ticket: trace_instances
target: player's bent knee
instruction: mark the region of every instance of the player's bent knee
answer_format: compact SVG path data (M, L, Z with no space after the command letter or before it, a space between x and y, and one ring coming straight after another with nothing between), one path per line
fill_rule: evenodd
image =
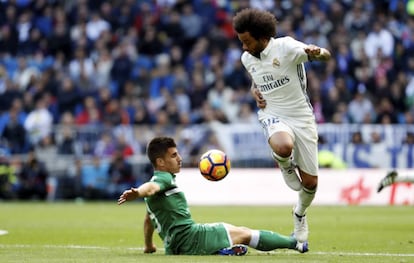
M229 230L232 241L235 244L249 244L251 237L251 229L250 229L246 227L236 227L234 226L229 229Z

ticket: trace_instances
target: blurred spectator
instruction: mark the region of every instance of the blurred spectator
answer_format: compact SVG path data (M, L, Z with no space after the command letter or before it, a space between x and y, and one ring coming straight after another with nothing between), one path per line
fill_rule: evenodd
M337 108L335 112L334 112L330 121L331 122L335 124L343 124L350 123L348 112L347 104L343 102L339 102L337 105Z
M129 116L127 111L121 107L120 102L120 101L114 98L111 98L109 102L106 106L104 110L102 120L104 125L109 126L107 127L112 127L123 124L129 124L130 122Z
M171 71L170 59L169 55L165 54L160 54L156 59L156 66L152 73L152 79L149 86L149 95L150 99L156 100L162 96L162 90L165 89L170 93L173 89L174 77Z
M397 116L394 108L389 98L387 97L382 97L378 103L378 104L375 123L382 124L394 124L398 123L398 116Z
M70 77L74 83L72 86L79 85L81 90L86 91L90 90L92 85L95 68L94 64L92 60L88 55L84 47L77 47L75 51L74 58L70 60L68 72ZM61 85L64 86L64 83Z
M184 35L182 36L183 40L183 50L187 51L191 49L194 43L196 42L197 38L201 36L202 32L202 24L203 26L202 18L198 14L194 12L194 9L192 5L188 3L184 3L182 7L182 12L180 18L180 24L183 29Z
M108 172L110 185L109 186L109 194L110 198L114 198L120 194L124 189L128 189L136 185L136 180L133 174L132 166L127 159L123 157L123 152L119 150L116 150L113 155L109 165L109 169Z
M236 118L235 123L242 123L253 124L257 124L257 114L254 112L252 107L250 103L246 102L242 102L240 105L240 107Z
M45 161L49 160L58 154L58 149L55 138L53 134L49 134L40 140L36 146L34 146L35 151L37 156L40 160L45 160Z
M180 46L183 41L182 35L184 35L184 30L181 24L180 19L180 13L173 9L172 8L168 15L164 16L160 21L160 26L161 30L165 33L168 38L168 40L167 44Z
M101 88L109 86L111 82L110 74L112 66L113 66L113 59L107 47L102 47L97 50L98 54L98 56L95 61L94 64L94 69L91 84L95 85L92 91L93 93L97 88Z
M101 18L99 12L93 12L91 15L90 20L87 22L86 27L86 32L88 39L94 41L99 38L102 32L110 30L111 28L110 24L108 22Z
M352 53L352 57L355 63L361 63L361 62L366 54L365 55L365 51L364 47L367 35L365 31L363 30L358 30L356 33L355 37L351 39L350 44L350 49Z
M5 84L5 88L4 92L0 95L0 104L1 102L0 111L3 112L8 111L11 107L16 107L15 103L20 103L20 111L22 107L21 102L22 97L23 99L23 92L19 91L16 85L9 80L6 80ZM19 102L17 102L15 101L19 101Z
M75 116L75 120L76 124L81 125L85 125L99 123L101 122L101 114L99 111L95 98L91 96L87 96L83 98L83 104L80 108L82 109L78 111Z
M81 169L81 175L82 197L88 200L92 200L107 199L107 192L109 184L108 175L109 164L105 161L102 161L99 156L94 156L91 163L83 165Z
M18 41L17 32L14 26L12 26L12 22L10 19L9 24L5 24L1 26L0 31L1 36L2 36L0 40L0 54L12 56L14 56L17 54L18 46ZM8 11L9 9L13 7L8 7Z
M351 143L358 145L360 145L365 144L362 134L360 131L355 131L357 132L353 132L351 138Z
M123 152L122 153L123 157L126 158L130 157L134 155L134 150L133 148L128 142L124 135L119 135L115 138L117 139L116 143L117 151Z
M21 170L18 174L19 183L18 194L18 198L24 200L33 198L42 200L46 199L48 193L47 188L47 178L49 177L49 173L44 163L39 160L33 150L28 153L27 160L22 164Z
M93 152L97 156L102 157L100 158L111 157L115 152L116 148L116 144L113 139L110 133L106 132L103 132L96 144L96 145Z
M191 77L192 77L190 90L189 93L191 103L191 107L193 114L197 114L198 115L204 102L208 95L208 89L205 84L204 81L203 73L198 71L193 73ZM198 116L195 116L196 120L194 121L198 122L200 121Z
M148 27L144 29L142 33L142 37L138 43L137 49L139 53L139 54L151 57L153 57L164 52L164 50L163 43L161 42L159 34L155 27Z
M384 56L388 57L392 56L392 52L394 51L394 39L392 35L388 29L383 26L382 22L376 19L373 23L372 30L368 34L364 44L365 53L367 54L370 59L374 58L380 51Z
M8 200L16 198L16 194L17 180L14 167L11 165L7 157L3 154L0 158L0 200L4 199Z
M239 103L237 100L236 94L233 89L225 85L224 79L220 78L215 81L215 82L212 88L208 90L207 99L208 101L213 108L219 109L223 111L225 115L228 120L233 122L236 118L237 114L239 110Z
M374 108L372 103L369 99L366 94L364 90L359 90L354 96L354 97L349 104L348 111L349 117L352 123L364 123L367 119L367 117L370 124L375 117L374 114Z
M61 137L57 144L57 153L60 154L68 155L72 155L77 153L76 146L76 141L75 134L74 130L70 127L66 126L64 126L60 132L61 133Z
M111 91L112 96L117 97L123 94L123 86L126 81L130 79L132 73L133 63L128 53L128 43L124 40L117 48L115 58L111 70L111 76L112 80L111 84L112 86Z
M55 56L61 56L63 57L63 61L65 62L69 61L72 52L70 51L72 50L71 43L70 35L66 25L64 21L55 24L52 34L48 37L49 49L50 53Z
M47 110L46 98L44 95L39 97L35 103L35 107L32 111L28 113L27 117L24 123L24 126L29 136L30 142L32 145L36 145L44 138L52 133L53 118L51 113Z
M151 117L145 104L146 103L141 100L137 99L133 101L134 111L134 116L132 120L132 124L136 125L143 124L151 124L152 122Z
M366 31L370 22L370 18L368 12L366 12L363 8L363 3L359 2L356 2L353 6L349 12L347 12L344 18L343 22L347 30L349 30L354 36L356 32Z
M20 154L25 153L28 149L29 144L28 144L26 131L23 125L19 119L19 115L18 109L12 108L9 112L8 117L8 121L1 135L2 138L6 139L7 143L9 149L11 154Z
M76 85L70 78L66 77L65 77L60 84L57 95L57 99L59 114L60 115L64 114L65 112L69 112L72 114L76 114L76 111L81 104L81 94L76 86Z
M182 85L179 85L174 88L173 100L176 102L177 106L177 109L180 115L183 114L190 114L191 112L191 100L186 90Z
M24 56L19 56L17 59L17 68L14 72L13 76L12 77L13 81L17 86L20 91L23 92L27 90L31 81L34 79L39 77L41 73L39 69L34 66L29 64L28 57Z
M70 162L64 174L57 177L57 186L55 196L56 199L65 199L63 200L78 198L82 198L81 175L82 163L82 159L78 158L74 158L73 162Z
M36 53L45 51L45 45L46 47L45 39L41 32L38 28L34 27L30 29L29 34L29 38L21 43L19 45L19 53L22 55L35 55Z
M16 27L18 34L18 41L19 53L21 52L20 48L22 48L22 44L26 42L29 39L30 35L30 31L33 27L32 22L32 16L31 18L32 13L27 10L25 10L19 15Z

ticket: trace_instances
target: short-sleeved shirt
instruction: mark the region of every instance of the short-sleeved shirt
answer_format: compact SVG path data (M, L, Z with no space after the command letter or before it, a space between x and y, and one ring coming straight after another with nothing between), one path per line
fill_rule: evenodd
M167 172L155 171L153 176L150 181L156 183L160 186L160 191L154 195L145 198L146 206L154 227L164 243L166 254L181 254L204 255L213 254L222 248L228 247L232 245L228 232L224 224L220 223L210 224L197 224L193 221L184 193L176 186L175 175Z
M266 101L267 105L264 109L259 110L258 114L259 120L264 116L275 116L287 123L292 123L295 125L306 125L310 121L314 121L314 114L306 92L306 74L304 66L304 62L308 61L308 56L304 50L307 45L290 37L283 37L279 38L271 38L266 48L260 54L260 59L247 52L243 53L241 59L242 63L251 76L253 81Z
M251 76L253 81L261 93L267 104L266 107L258 111L258 118L264 130L265 136L268 138L276 132L282 130L289 133L292 137L294 141L294 158L301 170L306 172L311 175L317 175L318 171L318 162L317 158L318 150L317 146L318 137L314 113L310 102L306 92L307 86L307 82L304 62L309 61L308 55L304 50L307 45L290 37L283 37L279 38L271 38L267 46L260 54L260 59L245 51L241 58L242 63Z

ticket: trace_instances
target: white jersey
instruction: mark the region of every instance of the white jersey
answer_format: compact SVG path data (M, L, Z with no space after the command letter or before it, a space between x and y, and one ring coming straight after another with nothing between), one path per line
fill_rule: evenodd
M308 61L308 56L304 50L307 45L290 37L283 37L279 38L271 38L266 48L260 54L260 59L255 57L246 51L242 55L241 60L244 66L251 76L253 81L263 96L266 101L267 105L264 109L259 110L258 114L259 120L269 116L274 116L279 118L288 123L293 123L299 126L306 126L310 123L314 123L314 117L313 110L306 93L307 83L304 62Z

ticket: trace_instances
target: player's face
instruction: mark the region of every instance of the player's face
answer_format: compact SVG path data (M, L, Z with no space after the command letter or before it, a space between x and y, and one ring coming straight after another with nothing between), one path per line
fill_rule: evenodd
M164 158L164 160L165 170L171 173L177 173L179 172L182 165L182 159L177 150L177 148L173 147L171 148L169 148Z
M263 42L265 41L258 40L252 37L249 32L245 32L243 33L239 33L238 36L239 40L241 41L243 50L248 52L252 55L259 58L261 53L266 46L267 43Z

